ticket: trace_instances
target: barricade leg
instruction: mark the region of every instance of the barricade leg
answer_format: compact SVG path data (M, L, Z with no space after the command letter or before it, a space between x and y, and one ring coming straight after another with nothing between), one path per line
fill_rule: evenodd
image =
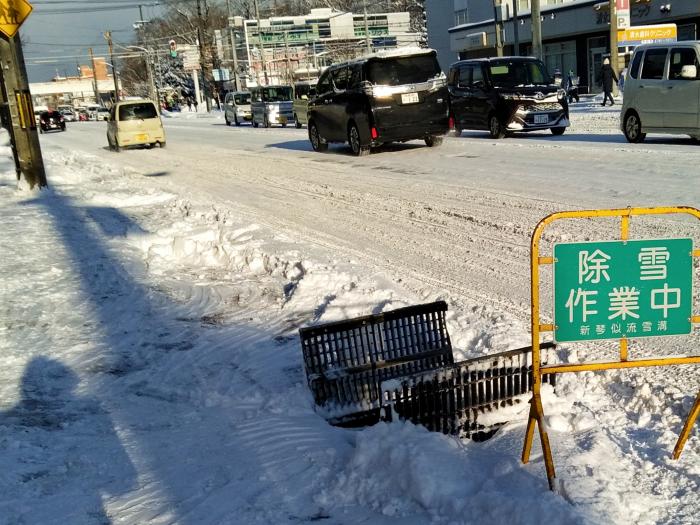
M530 400L530 405L529 417L526 432L525 440L521 458L522 463L527 464L529 460L533 438L536 421L534 398Z
M680 434L672 456L674 460L679 458L688 439L691 431L700 412L700 392L699 392L692 408Z
M556 475L549 441L544 420L544 416L541 398L540 394L533 394L525 440L522 456L523 463L528 463L534 434L534 429L535 423L537 424L549 485L550 490L555 491L555 481Z

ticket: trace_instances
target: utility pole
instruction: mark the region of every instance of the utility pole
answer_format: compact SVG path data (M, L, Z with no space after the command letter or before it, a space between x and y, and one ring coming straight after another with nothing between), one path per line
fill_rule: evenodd
M368 53L371 53L371 46L369 34L368 17L367 15L366 0L363 2L364 14L364 23L365 39L366 49Z
M541 23L540 0L531 0L531 19L532 41L533 55L537 58L541 60L543 59Z
M262 65L263 73L264 75L265 85L269 85L268 77L264 44L262 38L261 21L260 17L259 10L258 0L254 0L254 5L256 17L258 34L258 40L260 49Z
M203 21L202 19L201 0L197 0L197 15L198 19L197 28L197 34L199 47L200 61L200 65L202 73L203 85L203 91L204 93L207 113L211 111L211 99L208 87L209 84L206 77L206 70L204 46L204 41L202 31L202 25Z
M518 5L518 0L512 2L513 8L513 23L514 45L514 49L513 56L520 56L520 52L519 45L520 47L519 36L519 28Z
M284 34L285 53L286 69L287 83L292 84L294 79L292 78L290 62L289 56L288 37L288 31L285 31Z
M31 189L38 185L40 189L46 187L47 183L33 108L19 32L11 37L0 37L0 92L2 96L2 121L10 133L12 148L18 181L23 174Z
M92 48L89 48L88 51L91 59L93 79L93 86L96 104L100 104L100 95L98 87L96 68L96 66Z
M119 102L118 74L114 58L113 49L113 43L111 34L111 30L104 33L105 38L108 42L109 51L110 55L110 59L112 66L113 77L114 83L114 93L115 91L114 99L114 103Z
M494 6L494 19L495 41L496 54L499 58L503 56L503 42L502 37L503 29L501 9L502 4L502 0L494 0L493 4Z
M231 45L232 55L233 61L234 79L234 83L236 91L241 91L241 84L239 75L238 64L237 47L236 42L235 27L232 23L232 16L231 5L230 0L227 0L227 4L228 22Z
M618 41L618 22L616 0L609 0L610 26L610 64L615 75L619 75L619 64ZM617 85L613 84L613 94L617 94Z

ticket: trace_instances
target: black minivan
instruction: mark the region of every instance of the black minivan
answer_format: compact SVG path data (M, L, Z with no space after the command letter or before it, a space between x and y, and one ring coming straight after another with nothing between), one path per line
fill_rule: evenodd
M562 135L569 125L569 111L565 93L548 73L544 64L534 57L500 57L493 58L466 60L455 63L449 68L448 85L450 100L450 127L458 136L465 129L488 130L492 138L503 138L506 134L549 129L555 135Z
M415 49L411 51L400 50L382 53L330 66L322 75L317 83L316 94L309 104L308 113L308 131L310 141L315 151L326 151L329 142L348 142L354 155L360 156L368 154L371 148L390 142L401 142L418 139L424 140L428 146L439 146L448 130L448 96L445 78L439 66L435 51L430 49Z

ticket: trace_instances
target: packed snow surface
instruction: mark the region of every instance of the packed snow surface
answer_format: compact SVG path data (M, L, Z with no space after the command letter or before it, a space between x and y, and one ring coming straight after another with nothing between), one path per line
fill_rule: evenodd
M108 152L104 123L72 123L66 133L41 136L50 188L39 192L17 185L8 147L3 145L0 184L0 305L0 524L267 524L317 522L333 524L586 523L699 523L700 441L695 428L679 462L669 455L700 386L695 366L560 376L556 390L544 387L545 409L557 472L557 492L549 492L537 438L529 465L519 463L528 405L523 402L494 417L510 420L489 442L459 441L401 422L354 430L330 427L316 411L304 380L298 328L443 298L449 305L448 326L458 360L529 344L529 237L538 220L557 210L632 205L700 205L700 147L685 138L651 135L645 144L628 145L617 129L617 111L581 105L572 112L573 127L561 138L542 133L494 141L477 132L446 140L442 148L428 149L417 143L389 146L367 158L352 158L343 145L324 155L311 152L304 130L227 128L220 117L166 119L167 149ZM619 223L608 220L555 224L544 235L542 250L546 254L554 242L619 238ZM632 237L700 237L698 224L677 218L633 219ZM698 351L698 330L692 336L633 342L630 355L681 355ZM562 362L615 358L615 345L562 345L557 352ZM545 318L551 314L549 284L542 289Z

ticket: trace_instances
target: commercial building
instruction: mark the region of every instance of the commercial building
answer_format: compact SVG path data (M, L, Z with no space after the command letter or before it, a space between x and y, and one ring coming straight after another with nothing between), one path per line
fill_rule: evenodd
M95 83L99 94L99 102L107 106L114 97L114 79L107 71L107 64L104 58L95 57L95 72L91 67L83 65L78 66L79 75L74 77L55 77L51 82L42 82L30 83L30 90L35 106L43 106L54 107L58 105L71 104L78 107L96 103L95 90Z
M503 54L532 55L530 0L504 0L497 9L491 1L459 0L447 0L453 9L445 9L445 0L427 0L428 43L439 50L442 66L446 69L446 63L462 58L496 56L496 21L502 24ZM544 59L550 71L558 69L563 72L574 71L579 78L583 91L597 92L601 90L600 71L603 58L610 53L609 2L597 0L541 0L541 23ZM675 24L675 28L665 31L662 37L680 40L692 40L697 38L697 29L700 22L700 3L696 0L630 0L631 23L632 27ZM622 65L628 60L636 42L627 40L627 45L618 49ZM453 23L447 30L450 39L445 39L440 28L444 27L449 17ZM638 42L655 39L654 35L640 35ZM433 34L433 28L437 28L439 34Z
M231 17L227 46L231 50L230 40L233 36L239 73L251 84L266 83L287 83L297 78L316 75L320 69L334 62L349 59L375 50L388 49L419 44L420 34L411 31L410 14L406 12L355 14L323 8L311 10L308 15L275 17L260 20L259 28L257 20L246 20L241 17ZM230 51L223 56L232 57Z

